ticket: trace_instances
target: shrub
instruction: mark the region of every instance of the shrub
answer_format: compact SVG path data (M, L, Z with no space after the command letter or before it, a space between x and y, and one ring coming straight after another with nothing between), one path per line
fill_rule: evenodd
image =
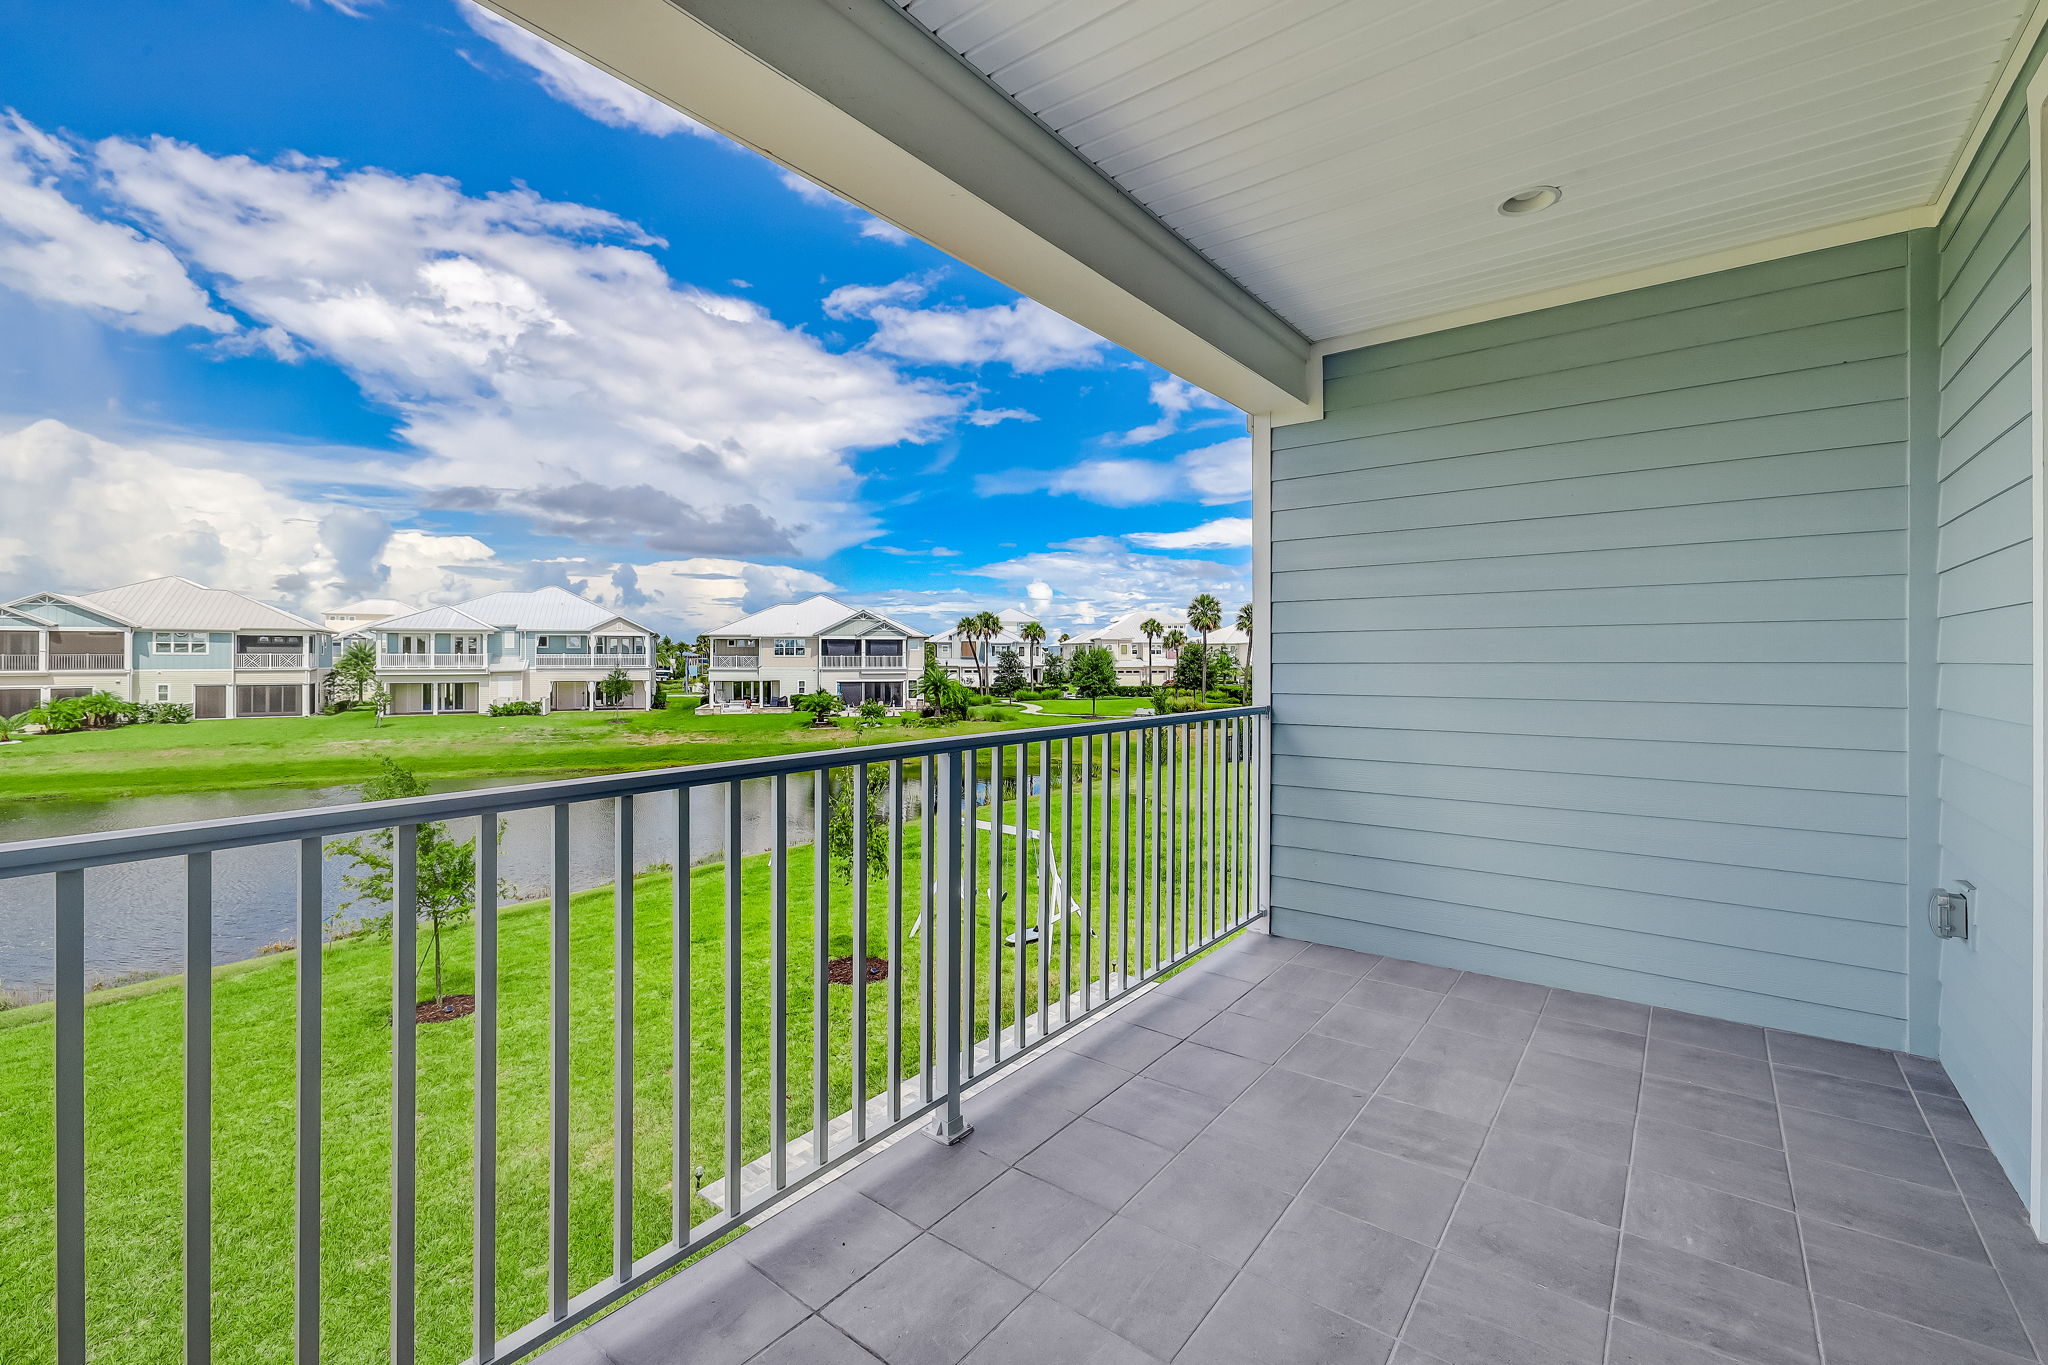
M537 716L543 714L543 708L540 702L512 700L503 700L491 703L486 714L493 717L514 716Z
M866 700L861 703L858 709L858 716L865 721L881 721L887 717L887 709L882 702L874 700Z
M806 693L795 698L792 704L795 709L810 715L812 725L824 726L832 723L831 717L843 708L844 703L836 692L821 690Z
M172 702L144 702L135 704L135 713L132 718L135 723L177 724L189 723L193 718L193 710L189 705Z

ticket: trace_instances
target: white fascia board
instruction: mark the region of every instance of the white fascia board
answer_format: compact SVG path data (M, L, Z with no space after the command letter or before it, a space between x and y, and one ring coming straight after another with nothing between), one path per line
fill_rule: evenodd
M1309 341L1207 260L888 0L511 0L484 0L490 8L1096 332L1248 412L1297 408L1309 393Z

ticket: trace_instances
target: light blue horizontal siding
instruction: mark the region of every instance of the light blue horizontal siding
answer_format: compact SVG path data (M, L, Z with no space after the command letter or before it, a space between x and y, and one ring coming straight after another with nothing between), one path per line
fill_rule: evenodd
M1906 630L1908 448L1904 239L1886 239L1349 353L1328 360L1325 420L1276 430L1273 473L1274 906L1279 931L1871 1044L1902 1046L1906 1027ZM1971 627L1960 627L1953 648L1983 652Z
M2028 186L2029 156L2022 78L2004 105L1939 229L1940 434L1937 573L1938 644L1939 874L1944 883L1975 883L1973 936L1941 945L1941 1056L1997 1156L2023 1192L2031 1165L2033 890L2032 698L2031 313Z

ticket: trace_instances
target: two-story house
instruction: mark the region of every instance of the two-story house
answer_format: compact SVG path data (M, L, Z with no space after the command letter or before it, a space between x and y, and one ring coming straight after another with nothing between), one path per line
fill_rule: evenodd
M1162 634L1151 637L1150 646L1141 628L1146 621L1155 621L1166 631L1180 630L1192 642L1198 642L1198 636L1189 626L1185 610L1149 608L1127 612L1069 642L1068 648L1099 647L1109 650L1115 662L1120 685L1153 686L1170 683L1180 652L1164 647ZM1241 666L1248 656L1249 640L1246 633L1229 624L1208 634L1209 647L1229 652Z
M308 715L318 710L321 684L332 661L332 633L309 619L238 593L171 576L83 594L35 593L0 607L0 713L14 715L48 700L105 691L130 701L173 702L191 706L200 719Z
M710 632L711 651L708 673L711 704L748 703L785 706L795 696L818 690L834 690L849 706L872 700L896 708L909 701L909 685L922 669L926 635L872 610L851 606L824 595L762 610Z
M632 686L617 709L646 709L656 694L653 647L657 632L564 589L549 587L532 591L502 592L378 621L370 630L378 649L378 677L390 694L392 714L479 713L497 701L538 701L554 711L604 708L599 684L616 669L625 672Z
M987 679L993 680L996 665L1005 650L1014 650L1019 665L1033 684L1040 680L1048 660L1059 651L1056 632L1050 632L1035 651L1021 633L1023 626L1039 619L1018 609L1006 609L996 614L1004 629L989 638L962 634L957 628L931 636L939 663L955 678L973 687L980 687L984 681L983 660L986 655Z
M384 620L414 613L421 609L415 605L394 599L371 598L324 610L321 614L323 624L340 640L368 634L371 627Z

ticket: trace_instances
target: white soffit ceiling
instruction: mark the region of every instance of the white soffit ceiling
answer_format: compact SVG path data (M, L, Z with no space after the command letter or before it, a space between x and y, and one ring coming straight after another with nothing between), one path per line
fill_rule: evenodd
M1245 0L896 0L906 11L1182 237L1313 340L1340 337L1927 205L1938 196L2027 18L2028 0ZM1540 215L1508 219L1495 211L1506 195L1542 183L1562 186L1564 201Z

